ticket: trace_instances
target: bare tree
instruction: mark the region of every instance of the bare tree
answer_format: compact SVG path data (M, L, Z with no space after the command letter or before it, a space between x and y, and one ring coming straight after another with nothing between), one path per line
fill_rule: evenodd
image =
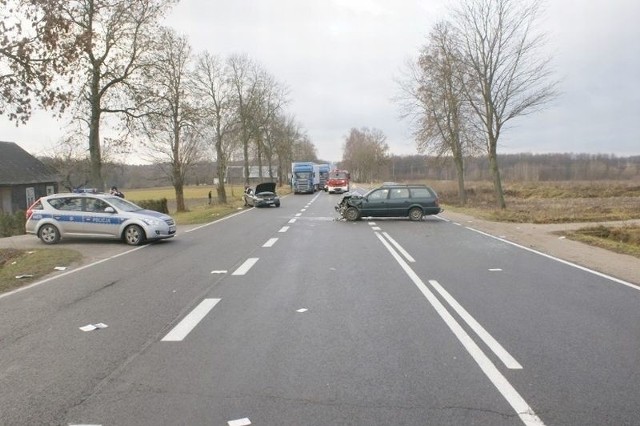
M145 80L144 91L140 91L145 100L144 113L138 121L148 139L146 145L152 157L159 163L169 165L168 173L176 194L177 212L187 211L184 199L184 189L185 175L193 163L201 159L203 142L200 130L201 110L191 89L190 74L191 49L185 37L178 37L172 29L162 28L157 41L157 48L154 54L156 59L152 66L145 69Z
M214 142L217 162L217 173L218 179L217 190L218 202L227 203L227 199L225 187L225 179L227 172L227 167L235 139L231 137L233 133L239 127L239 119L236 108L238 104L234 88L229 77L229 70L221 59L206 52L198 57L196 68L193 78L194 89L196 93L201 98L206 116L203 124L212 129L212 138Z
M429 34L427 43L422 49L417 61L408 64L408 74L406 79L400 82L402 96L398 99L402 109L402 116L411 120L418 151L452 158L456 167L458 184L458 193L461 204L466 204L466 193L464 183L464 156L477 150L479 135L474 131L472 111L464 96L463 83L464 74L462 70L454 32L449 23L444 21L437 24Z
M518 0L463 0L455 15L455 24L460 42L461 58L465 73L465 95L481 124L486 141L486 145L498 208L506 208L501 181L497 152L498 143L505 126L510 120L539 110L557 95L557 82L550 80L551 72L548 59L541 56L538 51L544 45L544 35L535 33L535 25L540 9L540 1L525 2Z
M249 149L250 143L256 134L257 127L255 120L255 114L259 104L260 94L260 69L247 55L233 55L227 60L230 68L230 79L235 91L237 105L236 105L239 122L239 134L242 145L244 168L245 184L249 184Z
M34 106L55 109L62 112L71 100L68 86L62 84L62 77L67 74L78 53L78 39L69 33L69 25L54 13L62 0L33 0L29 1L13 0L0 0L0 115L5 115L17 125L26 123L30 117Z
M388 146L386 142L386 137L379 129L370 129L366 128L358 129L352 128L349 135L345 138L342 165L349 170L354 180L361 182L371 182L382 176L382 170L386 164L388 159Z
M147 51L152 48L152 34L163 14L175 0L59 0L56 8L50 11L59 20L65 23L80 42L81 54L76 64L77 72L83 85L79 101L77 119L82 120L88 128L89 149L91 161L91 182L94 187L104 188L102 172L101 122L104 114L134 114L137 99L131 92L131 83L147 64L143 60ZM50 0L38 0L44 2Z

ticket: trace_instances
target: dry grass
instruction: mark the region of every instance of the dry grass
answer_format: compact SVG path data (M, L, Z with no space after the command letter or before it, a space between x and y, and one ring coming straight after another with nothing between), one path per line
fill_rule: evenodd
M493 188L490 182L471 182L467 184L468 192L468 202L466 206L461 206L458 199L456 182L438 182L433 184L446 208L467 213L490 220L523 223L558 223L615 221L633 219L640 219L640 185L634 182L553 182L529 183L504 183L503 187L507 209L497 209Z
M78 260L82 257L81 253L73 250L56 248L51 248L47 249L22 250L8 249L0 249L0 293L8 291L25 285L38 280L55 271L54 267L67 267Z

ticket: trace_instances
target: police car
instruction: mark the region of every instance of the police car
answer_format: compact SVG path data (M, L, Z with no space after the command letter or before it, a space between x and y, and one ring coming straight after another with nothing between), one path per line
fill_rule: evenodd
M170 238L176 235L176 225L174 219L165 214L150 210L146 210L129 201L114 195L89 193L67 193L52 195L40 198L26 211L26 233L36 235L46 244L56 244L61 238L74 237L98 237L124 240L128 245L139 245L146 241Z

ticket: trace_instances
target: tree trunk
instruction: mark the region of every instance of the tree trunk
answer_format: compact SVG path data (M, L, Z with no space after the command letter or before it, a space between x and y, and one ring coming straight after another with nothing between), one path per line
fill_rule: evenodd
M101 156L100 129L101 107L100 105L99 84L100 77L98 72L94 72L92 77L91 86L91 113L89 129L89 148L91 163L91 180L90 185L100 191L104 191L105 187L101 172L102 165Z
M218 179L217 190L218 202L223 204L227 204L227 199L225 185L225 181L224 183L227 167L227 163L226 158L222 149L221 143L216 143L217 159L217 173Z
M454 156L454 159L457 176L458 185L459 199L462 206L466 205L467 200L467 196L464 183L464 166L463 159L460 153Z
M497 156L497 143L493 142L490 142L489 159L489 164L492 175L497 205L500 209L505 209L506 207L503 190L502 188Z

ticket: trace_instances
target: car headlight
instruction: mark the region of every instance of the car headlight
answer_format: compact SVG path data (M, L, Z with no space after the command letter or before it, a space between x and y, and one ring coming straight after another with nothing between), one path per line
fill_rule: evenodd
M162 220L154 218L143 218L142 221L151 226L161 226L165 223Z

